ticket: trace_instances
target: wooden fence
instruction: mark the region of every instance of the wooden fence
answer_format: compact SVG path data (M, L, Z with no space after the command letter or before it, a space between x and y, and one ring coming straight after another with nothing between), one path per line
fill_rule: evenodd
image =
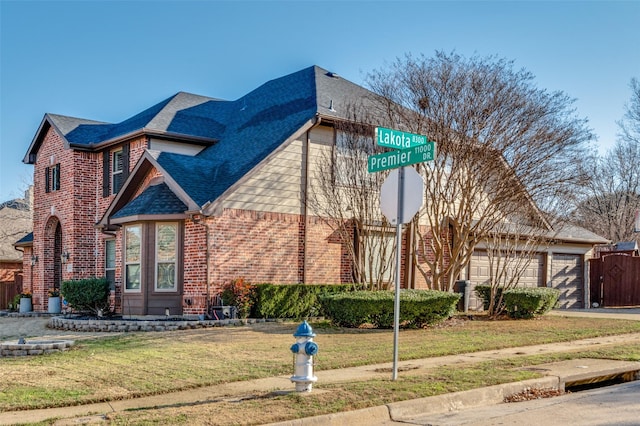
M635 257L617 254L619 255L607 255L603 257L589 260L590 278L590 303L597 303L602 307L621 307L640 306L640 257Z
M9 304L13 301L14 297L21 292L22 286L22 280L23 276L20 274L15 274L14 281L0 282L0 309L7 309Z

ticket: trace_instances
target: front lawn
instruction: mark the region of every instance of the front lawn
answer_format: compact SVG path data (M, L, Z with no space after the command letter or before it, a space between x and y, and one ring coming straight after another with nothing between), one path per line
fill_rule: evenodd
M245 326L156 333L138 333L79 341L70 352L23 358L5 358L0 360L0 411L49 407L122 399L258 378L292 374L292 355L289 348L295 341L292 335L299 323L264 323ZM228 413L224 418L209 412L210 424L234 424L232 413L237 411L241 423L262 423L281 419L376 405L394 400L412 398L529 378L534 375L513 368L515 363L505 361L435 369L427 374L402 373L397 381L381 380L341 385L316 384L311 395L268 395L238 403L222 402L198 408ZM548 316L532 320L508 321L469 320L459 317L441 326L400 332L399 356L405 360L628 333L640 332L640 322L620 320ZM342 329L322 323L312 323L320 350L315 360L317 370L390 362L393 356L393 330ZM195 407L174 407L165 421L161 411L118 414L116 423L144 422L175 423L184 415L184 424L192 423ZM617 347L617 355L610 349L596 356L640 359L640 347ZM531 358L530 363L546 362L560 356ZM304 400L305 404L291 404L299 400Z

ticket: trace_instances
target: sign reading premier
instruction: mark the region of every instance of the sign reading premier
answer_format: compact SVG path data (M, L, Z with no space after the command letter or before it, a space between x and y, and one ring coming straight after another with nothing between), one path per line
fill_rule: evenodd
M427 141L425 144L416 146L412 148L406 149L399 151L392 151L370 156L368 158L368 172L372 173L394 168L406 166L426 161L432 161L435 157L435 142Z

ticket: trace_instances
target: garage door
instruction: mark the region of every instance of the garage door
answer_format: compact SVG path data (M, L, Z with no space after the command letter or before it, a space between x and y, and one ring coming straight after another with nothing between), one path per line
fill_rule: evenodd
M490 265L489 258L486 251L477 250L472 256L470 267L470 279L472 286L479 285L488 285L490 281ZM531 261L519 280L518 286L523 287L535 287L544 286L544 256L538 253ZM482 301L477 298L473 290L470 295L470 303L469 305L471 309L480 309L482 306Z
M567 254L554 254L552 260L552 274L551 281L552 287L560 290L559 307L566 309L577 308L579 309L584 308L583 285L583 263L581 255Z

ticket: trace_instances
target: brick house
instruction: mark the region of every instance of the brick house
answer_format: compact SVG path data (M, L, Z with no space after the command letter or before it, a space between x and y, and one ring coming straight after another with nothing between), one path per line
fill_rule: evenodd
M34 212L32 240L24 243L24 285L34 292L34 310L46 310L48 288L58 287L62 280L106 275L112 283L112 300L116 311L126 315L163 315L167 307L172 315L204 313L224 282L241 277L253 282L292 283L352 283L352 269L343 244L332 238L330 226L307 211L305 200L313 166L310 160L319 150L335 145L335 121L345 119L346 106L354 99L365 101L372 93L316 65L268 82L237 100L227 101L181 92L120 123L112 124L46 113L23 160L34 165ZM585 288L584 258L599 237L584 234L569 238L561 253L572 256L572 270L581 277L577 287ZM554 253L544 253L542 260L553 275L548 257ZM553 278L543 274L541 280L552 283ZM483 268L476 268L480 280Z

